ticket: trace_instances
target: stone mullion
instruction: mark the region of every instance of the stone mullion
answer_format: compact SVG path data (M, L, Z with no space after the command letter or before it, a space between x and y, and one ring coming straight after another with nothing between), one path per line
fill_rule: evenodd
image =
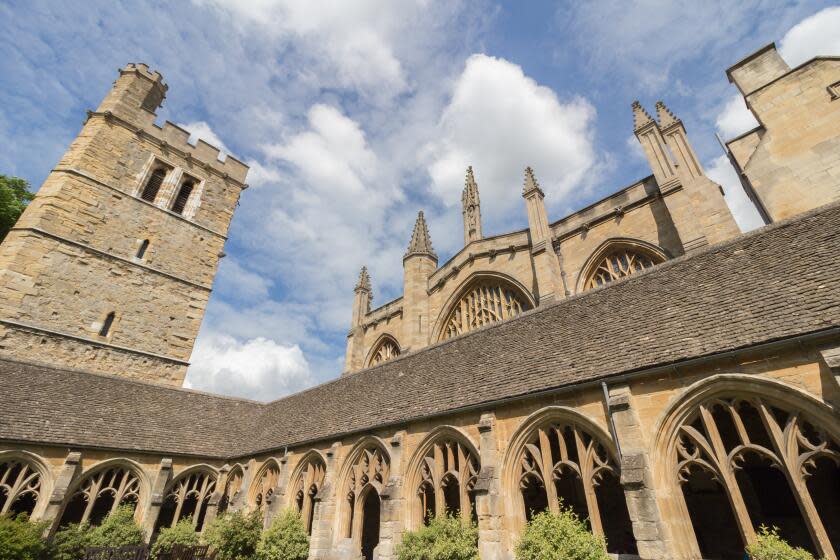
M464 525L471 523L471 510L469 498L469 493L467 487L467 480L469 476L469 455L464 450L462 445L455 443L458 456L458 466L459 502L461 519Z
M434 466L433 481L433 485L435 496L435 516L442 516L445 512L444 494L442 485L443 473L444 469L442 452L440 444L435 443L433 447Z
M798 444L796 440L798 429L799 418L798 414L792 416L783 433L770 412L763 403L759 403L758 407L765 425L769 429L775 449L781 459L786 477L794 489L797 504L806 522L810 534L818 550L818 554L828 560L837 560L837 556L814 504L798 466Z
M177 523L180 517L184 501L186 497L186 491L184 481L180 481L177 491L173 494L175 494L176 503L176 507L170 527L174 527ZM164 496L164 501L166 499Z
M84 523L88 520L93 507L98 495L104 473L95 476L89 487L85 492L88 498L85 510L81 519L80 523Z
M549 510L554 513L559 512L559 505L556 487L554 483L554 463L551 454L551 448L548 436L544 428L540 428L538 431L539 436L541 468L543 472L544 485L547 495Z
M723 479L723 484L735 512L736 520L746 543L753 543L756 539L755 532L745 503L723 442L711 413L705 405L700 405L700 412L702 421L715 454L715 460L719 466L720 473Z
M580 460L579 467L581 479L583 485L592 531L596 535L603 536L604 534L600 513L593 485L593 470L592 466L593 460L591 456L594 447L591 441L589 449L585 449L577 429L574 429L575 442L578 456Z

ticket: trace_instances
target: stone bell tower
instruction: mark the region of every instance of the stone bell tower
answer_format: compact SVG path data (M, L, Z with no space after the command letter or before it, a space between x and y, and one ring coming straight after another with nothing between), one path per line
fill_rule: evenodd
M127 64L97 110L90 112L79 134L0 247L0 356L147 380L168 385L181 385L208 299L233 213L243 189L248 167L231 156L219 162L219 150L200 140L195 146L188 143L189 132L172 123L157 126L154 121L168 89L161 75L142 64Z

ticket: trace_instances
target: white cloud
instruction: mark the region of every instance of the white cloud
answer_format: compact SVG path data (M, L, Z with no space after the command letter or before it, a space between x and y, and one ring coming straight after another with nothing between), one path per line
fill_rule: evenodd
M265 300L268 296L272 283L270 279L245 268L240 264L236 258L230 256L221 261L216 279L217 289L228 298L235 301L244 301Z
M185 381L185 387L264 401L271 400L306 388L314 384L309 365L298 345L285 346L261 337L241 342L230 336L208 333L199 339L193 351L192 362Z
M785 35L780 43L779 49L782 56L790 66L794 67L818 55L840 55L840 7L831 7L823 10L803 20L791 28Z
M425 148L432 190L446 205L456 205L460 200L466 167L472 164L482 193L482 214L491 225L499 222L514 209L520 209L523 219L525 215L521 194L525 166L533 167L549 203L557 203L574 188L581 184L585 173L595 165L596 159L592 141L595 110L587 100L579 97L561 101L551 89L540 85L524 74L522 68L506 60L479 54L470 57L462 74L455 84L453 96L440 121L435 140Z
M742 186L735 170L732 166L727 156L719 156L708 165L706 171L708 177L723 187L725 194L725 199L737 223L742 231L748 231L764 225L763 221L751 200L748 197Z
M188 123L178 123L179 126L190 132L189 143L195 145L199 139L200 139L219 149L221 159L226 154L230 153L230 151L219 137L213 130L207 122L203 121L197 121Z
M747 107L743 97L738 93L728 100L722 111L718 116L716 120L716 127L721 136L726 140L730 139L756 127L759 123Z

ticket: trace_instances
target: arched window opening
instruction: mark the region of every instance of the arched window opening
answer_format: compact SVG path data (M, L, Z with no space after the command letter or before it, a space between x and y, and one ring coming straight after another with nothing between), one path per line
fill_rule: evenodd
M379 510L379 490L387 483L390 470L389 459L377 445L371 445L361 450L349 468L345 485L347 489L345 510L347 515L343 518L344 527L341 533L348 537L352 537L357 548L365 558L371 558L373 549L378 544Z
M432 444L420 465L420 480L417 488L418 504L418 519L422 518L424 523L428 524L433 516L447 514L453 516L461 515L466 523L474 516L474 498L473 493L479 470L479 463L473 452L464 444L454 439L442 439Z
M107 314L100 328L99 332L99 336L103 337L107 337L109 334L113 325L115 318L115 312L112 311Z
M178 214L183 214L192 192L193 192L195 184L193 180L186 180L181 186L172 204L171 210Z
M160 168L155 169L149 177L141 193L141 198L147 202L154 203L166 176L166 169L158 167Z
M840 541L840 528L837 521L839 493L827 500L820 495L838 491L837 467L840 463L840 449L835 441L805 420L799 411L783 410L759 397L710 399L698 405L678 428L674 449L677 481L682 485L685 503L700 551L704 558L740 558L731 549L737 544L741 550L744 543L749 542L760 525L777 526L782 537L790 543L822 556ZM738 529L737 539L722 527L731 519L736 522L730 525Z
M535 429L521 451L517 463L523 515L529 522L535 514L548 509L555 512L559 510L561 502L565 508L571 507L581 518L587 520L593 532L600 535L612 535L613 539L607 541L609 553L637 554L624 496L617 482L619 475L618 466L605 447L581 427L572 423L552 422Z
M363 516L361 542L361 547L362 557L366 560L372 560L374 556L374 550L379 543L380 515L380 499L376 489L370 489L366 492L363 504Z
M259 509L264 508L273 494L278 482L279 476L279 469L274 462L262 468L253 491L253 496L251 501L254 506Z
M305 524L307 532L311 535L312 529L312 523L314 518L315 498L322 487L325 479L326 471L326 466L323 460L318 457L313 457L307 460L305 465L296 476L296 478L293 482L294 494L298 511Z
M122 467L116 467L99 471L87 477L71 497L62 517L61 526L71 523L82 523L87 522L94 526L100 524L108 514L121 505L130 505L135 509L139 501L140 479L132 470Z
M166 494L165 501L157 521L156 531L164 527L172 527L183 519L191 519L196 532L201 532L209 501L216 487L216 474L209 472L202 471L192 473L175 480Z
M218 512L222 513L226 511L239 493L242 488L243 482L243 472L241 468L235 466L229 473L225 484L225 488L220 500L218 507Z
M442 340L463 334L492 323L513 318L532 307L528 299L510 284L501 281L488 279L474 283L453 306L443 325L440 338Z
M144 239L140 245L136 254L136 258L141 259L143 259L149 246L150 242L148 239Z
M12 459L0 463L0 514L10 513L15 514L25 513L31 516L41 495L42 480L39 472L28 463L22 460Z
M650 252L645 251L639 248L620 247L609 253L598 261L592 268L585 283L585 290L601 286L613 281L633 274L652 267L662 261L661 257Z
M400 355L400 349L395 340L389 337L384 337L375 348L371 354L369 366L373 366L383 362L388 361Z

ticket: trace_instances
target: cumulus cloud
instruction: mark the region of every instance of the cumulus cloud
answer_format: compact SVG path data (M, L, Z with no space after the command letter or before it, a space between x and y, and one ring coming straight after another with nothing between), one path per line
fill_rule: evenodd
M742 95L736 94L727 101L722 111L718 116L715 123L718 131L724 139L730 139L756 127L759 123L747 107L744 99Z
M229 335L209 333L199 339L194 349L191 366L185 381L186 387L234 396L267 401L304 389L314 384L309 365L300 347L296 345L284 346L266 338L260 337L241 342Z
M200 139L219 149L221 159L226 154L230 153L230 151L208 123L204 121L197 121L188 123L178 123L179 126L190 132L189 143L195 145Z
M574 188L581 185L584 174L596 164L593 136L594 107L584 98L578 97L562 100L552 91L525 75L521 67L506 60L477 53L468 59L463 72L455 84L453 95L440 120L435 140L426 147L428 169L432 182L431 189L446 205L458 205L466 168L473 165L483 198L482 213L491 225L498 224L513 209L521 209L521 216L525 217L521 194L525 166L532 166L550 204L557 203Z
M725 199L740 229L745 232L764 225L760 215L744 190L736 173L727 156L720 156L713 160L707 167L706 172L708 177L722 186L725 194Z

